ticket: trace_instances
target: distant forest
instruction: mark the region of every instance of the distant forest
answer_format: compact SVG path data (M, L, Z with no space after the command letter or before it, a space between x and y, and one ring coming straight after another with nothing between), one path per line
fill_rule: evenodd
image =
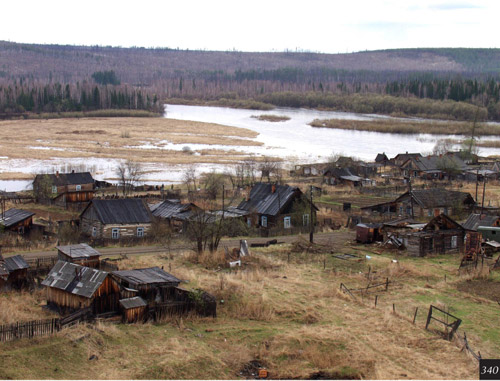
M183 99L187 102L237 100L236 105L266 103L277 106L326 108L339 110L467 120L478 119L500 120L500 49L402 49L344 54L324 54L305 52L260 53L192 51L188 50L70 46L19 44L0 41L0 110L22 108L28 111L88 110L100 108L136 108L159 112L159 103L168 99Z

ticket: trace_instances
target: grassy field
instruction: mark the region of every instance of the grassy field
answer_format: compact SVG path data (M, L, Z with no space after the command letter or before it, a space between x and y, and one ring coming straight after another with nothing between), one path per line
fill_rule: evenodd
M321 120L317 119L309 124L314 127L378 132L402 134L420 134L424 133L431 134L456 135L470 135L472 128L472 122L467 122L449 121L419 122L403 120L381 120L369 121L349 120L327 119ZM477 124L475 132L475 136L495 136L500 135L500 127L483 124Z
M0 121L0 151L10 159L19 159L84 158L94 157L99 158L121 159L126 158L138 162L151 162L163 164L220 163L241 159L246 156L237 150L239 146L250 146L263 145L253 139L259 134L247 129L225 126L216 124L184 121L162 118L121 118L77 118L61 119ZM235 146L234 150L205 149L195 156L191 150L185 151L173 150L163 147L168 142L178 144L198 144ZM0 174L0 178L26 178L26 174L8 172Z
M183 287L204 289L216 296L219 303L217 319L193 317L175 318L160 324L126 325L101 322L96 327L84 326L63 330L53 337L0 344L0 378L8 378L167 379L229 379L250 377L257 364L267 368L272 378L348 377L378 379L477 379L477 362L461 350L460 342L447 342L438 334L443 329L434 323L429 332L424 329L426 316L430 303L444 308L464 320L459 333L466 331L472 347L486 358L498 357L500 346L498 320L498 305L493 295L478 294L482 284L499 285L499 277L496 273L488 280L457 276L456 269L460 260L456 257L410 258L370 247L345 242L337 253L357 254L357 260L343 260L335 258L328 247L317 247L309 253L294 249L298 245L282 245L254 250L240 271L218 270L213 260L205 259L196 264L192 253L134 257L121 261L120 269L157 265L163 266L179 278L189 280ZM390 278L389 290L354 299L338 290L341 282L351 288L366 287L368 270L372 284ZM17 318L28 319L38 317L39 299L24 296L19 299L28 313ZM12 304L16 299L11 294L0 299L3 308L6 299ZM415 326L412 321L416 306L419 310ZM3 322L11 321L8 314L0 315ZM374 306L374 296L378 294L378 306Z

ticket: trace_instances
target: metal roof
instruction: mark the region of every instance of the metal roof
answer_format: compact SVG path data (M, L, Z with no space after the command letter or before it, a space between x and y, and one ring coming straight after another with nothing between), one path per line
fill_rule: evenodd
M75 295L91 298L105 280L108 274L107 272L87 267L81 266L68 262L62 261L58 261L50 271L47 277L42 283L42 285L59 289Z
M8 228L35 215L35 213L29 211L18 209L13 208L6 211L5 212L3 217L0 213L0 225L4 226L4 227Z
M147 304L141 297L137 296L138 297L127 298L129 299L123 299L119 300L120 305L125 309L128 309L142 307L146 306Z
M150 267L152 268L137 269L131 270L113 271L112 274L128 282L132 286L138 285L155 284L161 283L166 284L173 284L177 285L182 281L158 267Z
M8 257L4 258L5 268L10 272L18 270L25 269L29 268L29 266L25 260L21 255L15 255L17 256Z
M201 210L197 206L191 203L186 204L182 204L178 202L173 202L169 200L166 200L160 203L150 206L150 210L155 217L163 218L168 219L173 218L185 221L189 219L192 215L194 209Z
M130 198L126 199L118 199L100 200L94 199L81 214L83 215L88 208L93 208L102 224L126 224L151 223L151 215L149 210L142 199L136 198Z
M472 213L468 217L465 223L462 224L463 227L468 230L477 231L479 226L488 226L486 227L498 226L496 221L500 221L500 216L496 216L476 214Z
M294 196L297 192L301 193L298 187L291 187L287 185L277 185L258 183L251 190L249 200L241 202L236 209L246 210L250 212L275 216L279 214L280 212ZM275 186L275 192L271 191Z
M94 256L98 256L102 255L96 250L85 243L76 244L63 246L58 246L56 247L59 251L68 256L74 259L94 257Z
M423 208L448 207L452 207L457 205L474 204L474 200L470 193L464 192L445 190L447 189L421 189L419 190L412 190L413 199ZM401 201L404 198L408 197L409 193L407 192L395 200L395 202Z

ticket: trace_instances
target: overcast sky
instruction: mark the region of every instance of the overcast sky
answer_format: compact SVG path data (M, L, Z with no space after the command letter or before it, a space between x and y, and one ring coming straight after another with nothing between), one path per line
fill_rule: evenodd
M395 48L438 47L472 47L499 48L500 44L497 27L500 14L500 1L492 0L457 1L405 0L366 1L360 0L327 1L315 0L289 1L275 0L184 0L180 1L124 0L87 0L83 1L57 0L11 1L2 2L2 17L0 23L0 40L29 43L162 47L187 49L261 51L305 50L329 53L336 53Z

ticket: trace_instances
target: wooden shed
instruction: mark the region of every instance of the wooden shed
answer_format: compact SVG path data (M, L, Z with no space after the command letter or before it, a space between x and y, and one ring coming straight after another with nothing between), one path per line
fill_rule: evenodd
M29 266L21 255L12 256L10 257L4 258L0 254L0 290L2 289L7 290L13 288L21 288L27 285L28 279L28 270Z
M83 266L95 268L99 268L100 262L100 252L91 247L88 244L82 243L78 244L62 246L57 246L58 252L58 258L59 260L76 264Z
M147 303L140 297L134 297L126 299L122 299L119 301L122 314L122 321L125 323L132 323L141 322L145 320L147 309Z
M29 231L33 224L33 219L34 213L24 210L12 208L0 214L0 229L11 231L23 234Z
M383 240L383 235L382 230L383 224L373 224L361 223L356 225L356 241L362 243L372 243Z
M118 311L119 290L119 286L107 272L63 261L58 261L50 271L47 277L42 283L46 288L47 294L47 303L51 306L55 307L61 312L65 312L77 310L82 308L91 307L95 314L113 311Z
M121 287L138 291L138 295L149 302L155 301L160 303L171 298L174 288L180 284L181 280L170 274L158 267L129 270L113 271L111 274L116 281Z
M422 257L431 254L445 254L462 253L464 248L465 229L459 224L444 214L441 214L430 221L421 231L408 233L400 236L402 238L409 255Z

